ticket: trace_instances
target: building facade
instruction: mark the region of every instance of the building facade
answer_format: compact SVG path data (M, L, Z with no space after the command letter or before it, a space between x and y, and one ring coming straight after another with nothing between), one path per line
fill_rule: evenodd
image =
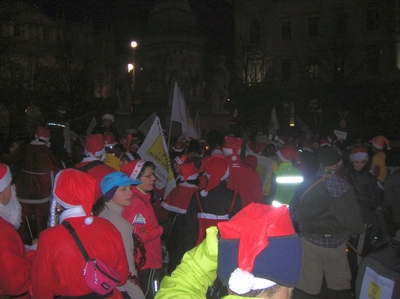
M399 91L397 86L400 80L399 1L375 0L336 0L330 1L310 0L234 0L236 77L242 84L243 90L260 89L265 91L263 100L275 104L280 101L294 102L296 106L306 110L310 101L317 98L325 104L325 111L336 106L340 110L344 103L347 108L360 107L363 102L372 109L379 105L378 98L390 103L388 108L397 106Z

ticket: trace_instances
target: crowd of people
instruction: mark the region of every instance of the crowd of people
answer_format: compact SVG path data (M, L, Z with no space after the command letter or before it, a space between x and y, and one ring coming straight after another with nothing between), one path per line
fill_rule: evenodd
M171 143L169 155L177 186L167 194L153 162L144 160L137 152L146 136L137 130L127 131L126 137L115 128L113 115L108 113L103 116L103 124L85 136L77 155L71 150L74 136L63 139L53 130L60 128L53 123L39 125L32 139L25 143L10 143L11 147L0 156L0 298L46 299L87 298L161 299L170 298L319 298L324 291L331 298L355 298L358 269L364 258L381 247L390 245L400 226L400 162L387 156L391 146L383 135L376 136L369 142L345 140L333 133L325 136L303 132L299 135L279 132L268 136L260 132L252 140L211 130L201 139L179 137ZM260 167L260 157L267 160L268 167ZM103 282L101 276L104 272L109 279Z

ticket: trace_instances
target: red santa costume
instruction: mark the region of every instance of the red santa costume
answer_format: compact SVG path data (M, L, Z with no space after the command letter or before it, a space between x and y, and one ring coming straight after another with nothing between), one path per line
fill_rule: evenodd
M75 165L74 167L87 173L96 179L97 183L96 192L96 199L101 196L100 184L102 179L108 174L115 171L115 169L105 164L103 161L106 157L105 146L105 140L102 134L93 134L87 136L85 142L85 151L83 160Z
M23 299L30 298L28 292L30 285L30 273L35 253L36 246L30 246L28 252L25 248L20 237L16 231L20 224L21 212L21 207L15 195L15 192L10 185L11 181L11 174L8 166L4 164L0 164L0 252L0 298L16 298Z
M60 223L67 220L75 230L89 256L100 260L112 267L120 274L122 286L126 283L128 275L128 265L121 235L111 222L102 218L91 216L91 211L95 198L96 180L86 173L73 169L67 169L60 172L56 177L53 195L57 203L63 210L59 218ZM31 292L34 298L51 299L55 296L68 297L88 296L95 293L87 286L82 272L86 263L76 243L66 228L62 225L57 225L44 231L40 235L37 253L32 267L31 278L32 283ZM122 298L121 293L115 288L108 297L97 297L100 298ZM56 212L51 210L52 218Z
M262 188L260 178L256 170L242 161L240 157L240 152L242 145L242 139L227 136L224 140L223 148L223 152L226 158L230 161L229 172L229 180L227 186L228 188L238 192L240 194L243 208L252 202L259 203L263 203Z
M128 222L132 224L133 230L139 235L143 242L146 250L146 262L142 269L155 268L159 270L162 266L161 242L160 238L163 232L162 227L158 225L157 219L155 216L154 211L150 202L151 195L145 191L141 190L140 185L132 187L133 198L133 202L131 206L125 207L122 215ZM125 173L130 179L135 180L140 179L138 176L145 162L144 160L137 160L132 161L121 167L121 172Z
M168 195L162 205L166 210L170 212L170 217L173 223L173 226L169 234L166 246L169 253L168 273L172 273L180 262L185 252L183 241L184 235L183 231L185 224L185 215L193 194L198 190L198 171L193 162L187 162L180 164L179 183ZM197 179L197 185L195 182Z
M15 152L11 162L19 166L19 172L16 181L16 195L20 202L22 207L22 217L23 221L18 231L21 236L24 243L29 243L33 238L38 236L40 232L47 228L47 223L49 206L49 202L51 198L51 192L53 179L57 172L63 168L61 163L49 148L50 130L43 127L39 126L35 135L35 139L30 144L22 146ZM30 222L30 228L28 227L27 220L36 219ZM30 235L31 230L34 235Z

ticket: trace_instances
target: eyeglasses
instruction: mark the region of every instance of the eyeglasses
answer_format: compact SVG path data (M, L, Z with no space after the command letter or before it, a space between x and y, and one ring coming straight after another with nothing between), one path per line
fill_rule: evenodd
M152 177L156 178L154 174L155 173L151 173L151 174L144 176L146 175L142 175L141 178L144 177L148 178Z

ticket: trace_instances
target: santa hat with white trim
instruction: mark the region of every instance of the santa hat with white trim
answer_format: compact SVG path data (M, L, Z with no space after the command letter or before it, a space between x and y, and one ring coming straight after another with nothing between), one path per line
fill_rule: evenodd
M299 164L302 163L301 162L297 149L293 144L286 144L276 152L276 154L282 161L283 162L292 162L294 159L298 165Z
M228 178L229 174L229 163L228 159L222 156L218 155L214 155L207 159L202 166L204 170L205 174L208 179L207 185L205 189L201 190L200 194L204 197L208 195L208 192L218 186L220 182Z
M389 151L391 149L390 146L389 142L387 138L381 135L378 136L374 137L371 141L372 145L376 148L378 149L382 149L386 146Z
M65 210L60 216L60 219L65 219L75 217L85 217L83 221L85 225L90 225L93 221L92 212L92 207L96 200L97 182L95 178L85 172L70 168L69 169L65 169L58 172L55 178L53 192L53 199L62 206ZM65 212L65 217L62 217Z
M114 134L111 132L104 132L103 135L105 142L105 147L109 147L108 148L115 146L117 144Z
M186 182L189 180L194 180L198 178L199 174L198 175L198 170L195 166L193 162L184 162L186 163L180 164L179 178L184 182Z
M102 120L108 119L109 121L110 119L113 124L115 120L114 115L107 113L102 116Z
M93 135L89 135L86 137L85 146L85 153L87 156L96 157L105 154L105 142L104 138L102 134L91 134Z
M38 141L48 142L50 139L50 130L45 128L41 126L38 126L38 127L35 134L35 140Z
M240 154L243 141L241 138L238 138L227 136L224 139L222 149L225 157L233 161L240 161Z
M368 155L367 148L365 148L359 147L361 148L352 148L350 149L349 160L350 162L357 161L367 161L369 156Z
M261 290L277 284L288 287L294 287L298 282L301 264L301 241L293 228L287 205L283 205L279 207L273 207L269 205L255 203L251 203L240 211L228 221L217 223L219 232L218 251L218 276L224 285L229 285L229 289L240 295L245 294L252 290Z
M0 163L0 192L1 192L9 185L10 185L12 178L11 173L9 167L5 164Z
M131 180L137 180L138 176L141 171L143 166L146 161L144 160L138 159L134 159L136 160L131 161L124 165L120 167L121 172L125 173Z

